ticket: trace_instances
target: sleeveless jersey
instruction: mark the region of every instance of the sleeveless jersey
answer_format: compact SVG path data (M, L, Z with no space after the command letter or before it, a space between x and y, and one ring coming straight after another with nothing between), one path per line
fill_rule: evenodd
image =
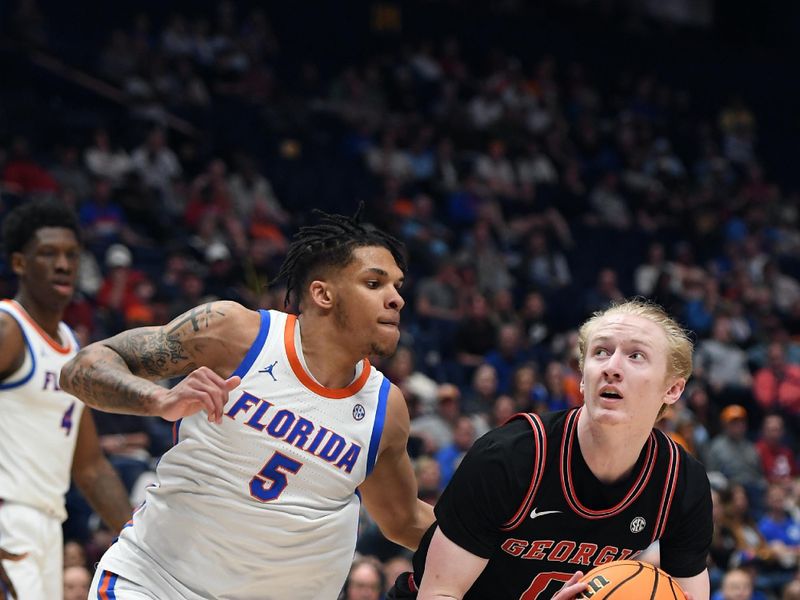
M25 346L25 357L22 366L0 383L0 499L29 505L63 521L67 517L63 499L69 487L72 462L81 415L84 407L83 403L60 389L58 383L61 367L77 353L78 343L69 327L63 323L59 324L59 341L52 340L16 301L4 300L0 302L0 310L13 317L21 329Z
M467 593L464 600L544 600L552 597L575 571L586 571L609 561L633 558L657 539L662 540L662 561L686 577L702 571L711 534L711 506L708 482L702 467L662 432L653 429L630 476L615 484L604 484L594 477L581 455L577 437L577 426L581 408L540 416L533 414L519 415L475 444L478 451L467 457L435 508L439 526L453 542L489 560L486 567ZM431 527L414 558L415 580L421 582ZM522 471L530 475L524 480L514 479ZM473 483L477 476L483 480L475 491ZM482 520L481 514L491 514L490 521Z
M234 374L242 377L241 385L230 393L221 424L209 423L203 411L176 423L176 444L162 458L157 468L158 484L148 490L145 502L103 559L102 567L137 583L171 587L186 598L286 599L307 600L335 598L344 583L355 549L360 503L357 488L373 468L381 438L390 382L365 359L357 366L355 379L347 388L329 389L316 382L304 366L297 318L278 311L261 311L261 326L255 341Z

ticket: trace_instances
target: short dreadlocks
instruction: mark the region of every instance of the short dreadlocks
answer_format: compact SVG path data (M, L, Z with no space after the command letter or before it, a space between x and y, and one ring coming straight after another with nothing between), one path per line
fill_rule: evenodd
M73 231L77 239L81 239L78 219L74 211L67 205L55 199L46 199L25 202L8 213L2 224L2 241L5 253L9 260L13 253L22 251L39 229L47 227L67 228Z
M360 247L378 246L388 249L401 271L405 274L407 267L403 252L404 248L400 241L371 224L361 222L363 202L353 217L327 213L316 209L312 212L320 217L318 224L301 227L293 238L276 280L285 280L287 287L284 305L289 306L294 298L299 304L303 291L308 283L322 271L329 268L340 269L346 267L353 259L353 250Z

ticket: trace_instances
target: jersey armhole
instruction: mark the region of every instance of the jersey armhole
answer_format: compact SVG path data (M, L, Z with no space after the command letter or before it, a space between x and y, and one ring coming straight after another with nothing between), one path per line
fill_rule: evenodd
M512 417L526 420L531 427L533 438L533 451L532 462L533 466L531 480L527 492L515 514L505 523L500 527L501 531L511 531L520 525L530 511L544 473L547 450L547 438L545 434L544 426L539 415L532 413L521 413Z
M391 387L389 379L384 376L378 395L378 404L376 410L376 414L371 435L367 459L366 473L367 477L373 470L376 460L384 427L388 398Z
M238 376L242 378L247 374L261 351L267 339L270 328L270 311L259 309L260 319L260 324L258 333L250 348L242 361L230 376Z
M4 309L0 305L0 310L11 316L17 324L22 336L28 356L30 357L30 369L25 373L19 376L14 380L7 379L0 382L0 390L7 390L22 386L30 380L35 372L36 368L36 357L25 329L18 320L13 312ZM25 365L25 359L17 371L21 370ZM10 374L15 375L16 371Z

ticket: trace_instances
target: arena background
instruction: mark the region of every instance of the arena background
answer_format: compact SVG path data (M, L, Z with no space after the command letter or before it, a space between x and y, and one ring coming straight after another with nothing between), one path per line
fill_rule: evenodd
M698 368L683 403L660 424L708 465L721 507L710 568L716 594L726 571L743 566L763 598L779 598L796 577L800 533L795 464L777 473L768 462L755 478L736 472L736 459L713 450L726 431L719 412L733 402L748 410L749 438L767 458L775 449L764 441L764 416L778 413L786 426L781 443L797 457L800 408L800 171L795 163L800 152L800 5L794 2L591 1L221 2L76 2L14 0L0 3L0 218L11 208L40 194L58 197L78 209L88 242L79 292L67 319L86 343L134 325L162 322L207 297L232 298L251 306L282 307L282 289L270 287L290 234L311 217L311 208L350 213L363 201L369 217L407 242L411 263L401 353L380 365L405 392L414 420L411 450L424 496L433 501L473 438L511 410L547 410L575 404L574 328L586 315L616 298L640 294L662 303L695 335ZM170 445L169 426L156 420L99 415L97 420L106 448L137 501L157 459ZM66 534L74 560L92 566L111 539L76 492L70 493ZM359 550L393 569L405 557L364 517ZM783 489L789 521L781 521L782 547L768 526L767 483ZM163 139L164 171L149 168L144 148ZM4 261L0 266L0 295L14 296L14 279ZM96 145L99 128L111 139L111 150ZM784 364L767 357L776 343Z

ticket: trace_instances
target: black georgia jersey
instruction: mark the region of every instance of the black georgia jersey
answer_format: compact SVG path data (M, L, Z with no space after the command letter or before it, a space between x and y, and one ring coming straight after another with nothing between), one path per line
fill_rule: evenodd
M710 487L703 466L659 430L652 431L630 476L613 485L603 484L592 474L582 457L577 439L578 408L544 415L522 414L482 437L470 450L436 506L437 523L448 538L471 553L490 560L466 596L464 600L542 600L550 598L576 570L587 571L602 563L634 557L659 538L662 568L674 576L689 577L703 572L712 532ZM420 582L425 556L435 524L427 534L414 558L415 580Z

